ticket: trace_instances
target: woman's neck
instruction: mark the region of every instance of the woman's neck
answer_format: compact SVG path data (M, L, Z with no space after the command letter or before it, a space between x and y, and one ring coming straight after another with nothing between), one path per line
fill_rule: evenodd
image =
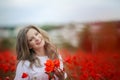
M41 56L45 56L45 51L44 47L42 48L41 48L37 50L35 50L36 55Z

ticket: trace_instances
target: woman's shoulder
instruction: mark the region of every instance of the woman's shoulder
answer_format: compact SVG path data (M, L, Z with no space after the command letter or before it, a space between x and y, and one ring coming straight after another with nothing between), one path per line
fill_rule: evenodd
M24 66L29 67L30 63L28 60L22 60L18 62L18 66Z

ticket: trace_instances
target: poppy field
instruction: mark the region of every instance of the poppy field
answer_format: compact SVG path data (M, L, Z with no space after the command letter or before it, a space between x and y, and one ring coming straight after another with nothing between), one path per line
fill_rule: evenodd
M77 51L73 52L73 53L66 49L61 49L63 50L60 50L61 55L63 59L64 67L65 70L68 76L67 80L119 80L120 78L120 67L119 69L120 65L120 54L116 52L112 53L114 52L109 53L105 52L99 52L95 54L88 52L83 52L82 50L78 49ZM8 50L9 51L1 51L0 54L1 54L0 57L0 80L13 80L15 75L16 64L17 64L16 56L12 51Z

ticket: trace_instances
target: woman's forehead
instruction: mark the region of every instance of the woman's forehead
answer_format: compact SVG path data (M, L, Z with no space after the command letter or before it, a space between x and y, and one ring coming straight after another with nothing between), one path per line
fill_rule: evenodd
M27 32L27 33L38 32L36 29L32 28L30 28Z
M39 32L35 29L32 28L28 30L26 34L28 36L30 36L36 33L37 32Z

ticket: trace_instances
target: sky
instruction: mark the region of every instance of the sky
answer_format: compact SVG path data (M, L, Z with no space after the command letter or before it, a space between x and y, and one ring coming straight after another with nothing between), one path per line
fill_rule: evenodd
M81 23L86 22L103 21L120 20L120 0L0 0L0 26L14 25L29 24L61 24L73 22L77 22Z

